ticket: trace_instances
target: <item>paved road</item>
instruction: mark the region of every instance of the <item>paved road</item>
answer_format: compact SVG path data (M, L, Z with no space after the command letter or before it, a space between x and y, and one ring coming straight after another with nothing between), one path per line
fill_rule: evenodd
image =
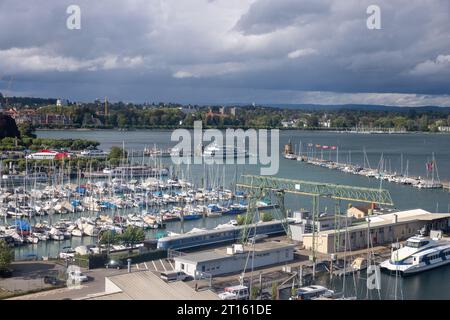
M79 299L87 296L93 294L104 292L105 288L105 277L128 272L126 269L119 270L107 269L97 269L94 270L83 272L93 279L91 281L84 283L77 289L62 288L48 291L41 292L33 294L12 298L12 300L52 300L75 299Z
M27 262L16 262L12 264L13 274L13 278L0 279L0 287L8 291L13 292L27 291L50 287L52 286L44 283L43 278L48 275L56 276L60 273L64 273L65 271L64 267L49 261L29 261Z
M113 275L126 273L128 269L115 270L117 269L96 269L92 270L81 270L93 280L82 284L80 288L76 289L62 288L38 293L12 298L15 300L51 300L74 299L78 299L104 292L105 288L105 277L111 276ZM173 270L173 262L166 259L161 259L132 265L132 271L141 270L147 270L160 272Z

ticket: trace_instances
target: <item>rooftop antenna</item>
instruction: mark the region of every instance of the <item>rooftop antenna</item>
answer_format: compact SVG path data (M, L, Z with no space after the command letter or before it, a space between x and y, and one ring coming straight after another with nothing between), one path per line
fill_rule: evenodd
M8 93L5 93L4 97L5 99L5 107L9 106L8 105L8 94L11 88L13 80L14 80L13 76L11 76L8 83L7 90Z

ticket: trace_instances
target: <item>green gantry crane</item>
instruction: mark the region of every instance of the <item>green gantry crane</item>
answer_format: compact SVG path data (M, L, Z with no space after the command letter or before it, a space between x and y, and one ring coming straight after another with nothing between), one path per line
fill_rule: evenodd
M241 240L244 244L250 235L249 230L251 224L257 222L256 217L260 218L257 207L257 202L265 198L271 196L275 198L274 210L276 214L276 218L282 221L286 233L290 238L290 229L287 222L287 213L284 206L284 197L285 193L312 197L313 238L312 245L312 260L315 261L316 255L316 237L317 233L316 222L319 215L319 197L337 200L335 211L335 227L339 232L340 226L340 200L392 206L393 202L389 190L350 186L326 183L279 178L270 176L242 175L236 186L249 192L248 199L248 206L246 218L244 219L245 223L241 236ZM339 244L339 238L335 237L335 250Z

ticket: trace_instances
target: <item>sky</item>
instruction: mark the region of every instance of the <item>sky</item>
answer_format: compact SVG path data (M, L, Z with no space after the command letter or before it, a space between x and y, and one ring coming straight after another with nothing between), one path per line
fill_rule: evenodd
M407 106L437 105L450 107L450 0L170 0L0 0L0 92L8 95L62 98L74 101L89 101L107 96L110 101L145 102L173 102L203 104L239 103L376 104ZM73 30L67 28L68 5L79 5L81 28ZM374 3L380 8L380 29L369 29L367 7Z

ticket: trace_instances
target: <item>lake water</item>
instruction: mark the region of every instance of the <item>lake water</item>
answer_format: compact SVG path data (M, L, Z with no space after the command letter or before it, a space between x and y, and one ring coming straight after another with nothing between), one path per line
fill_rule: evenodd
M426 176L426 162L430 161L434 152L439 176L442 182L450 180L450 136L434 134L375 134L371 135L327 132L293 131L280 131L280 153L285 145L290 140L297 151L301 143L304 151L309 143L339 147L339 162L348 162L351 158L352 163L363 165L365 154L372 168L376 168L382 156L386 167L394 171L401 172L402 164L405 172L407 162L409 175ZM64 138L97 140L101 143L100 148L108 150L113 146L125 146L127 150L139 150L156 145L161 149L172 147L177 143L170 140L171 131L140 130L136 131L68 131L37 131L38 138ZM379 180L314 166L280 157L280 167L277 176L286 178L365 187L380 188ZM450 266L399 280L397 293L400 298L402 291L404 299L450 299ZM404 210L420 208L433 212L450 212L450 194L442 190L420 190L410 187L382 181L381 187L389 190L396 208ZM183 171L184 175L201 185L206 172L210 183L223 184L231 186L235 177L244 174L259 174L260 167L256 165L229 165L224 167L197 165L174 167L169 159L160 160L175 170ZM61 242L51 242L19 248L15 255L21 257L31 253L42 255L55 255L65 246L74 247L83 243L90 243L92 239L84 237ZM184 228L186 232L194 227L213 227L228 220L232 217L221 217L185 222ZM286 206L291 209L311 208L311 198L286 195ZM359 280L355 288L353 280L350 276L347 280L347 296L356 295L360 298L366 298L365 281ZM394 277L383 274L381 299L394 299ZM343 280L334 278L332 282L326 278L318 280L340 292ZM324 151L320 158L336 160L337 155L336 151ZM321 200L321 210L333 210L334 202ZM180 232L180 222L168 224L167 230ZM371 293L371 298L378 298L377 293ZM349 203L343 203L344 208Z

